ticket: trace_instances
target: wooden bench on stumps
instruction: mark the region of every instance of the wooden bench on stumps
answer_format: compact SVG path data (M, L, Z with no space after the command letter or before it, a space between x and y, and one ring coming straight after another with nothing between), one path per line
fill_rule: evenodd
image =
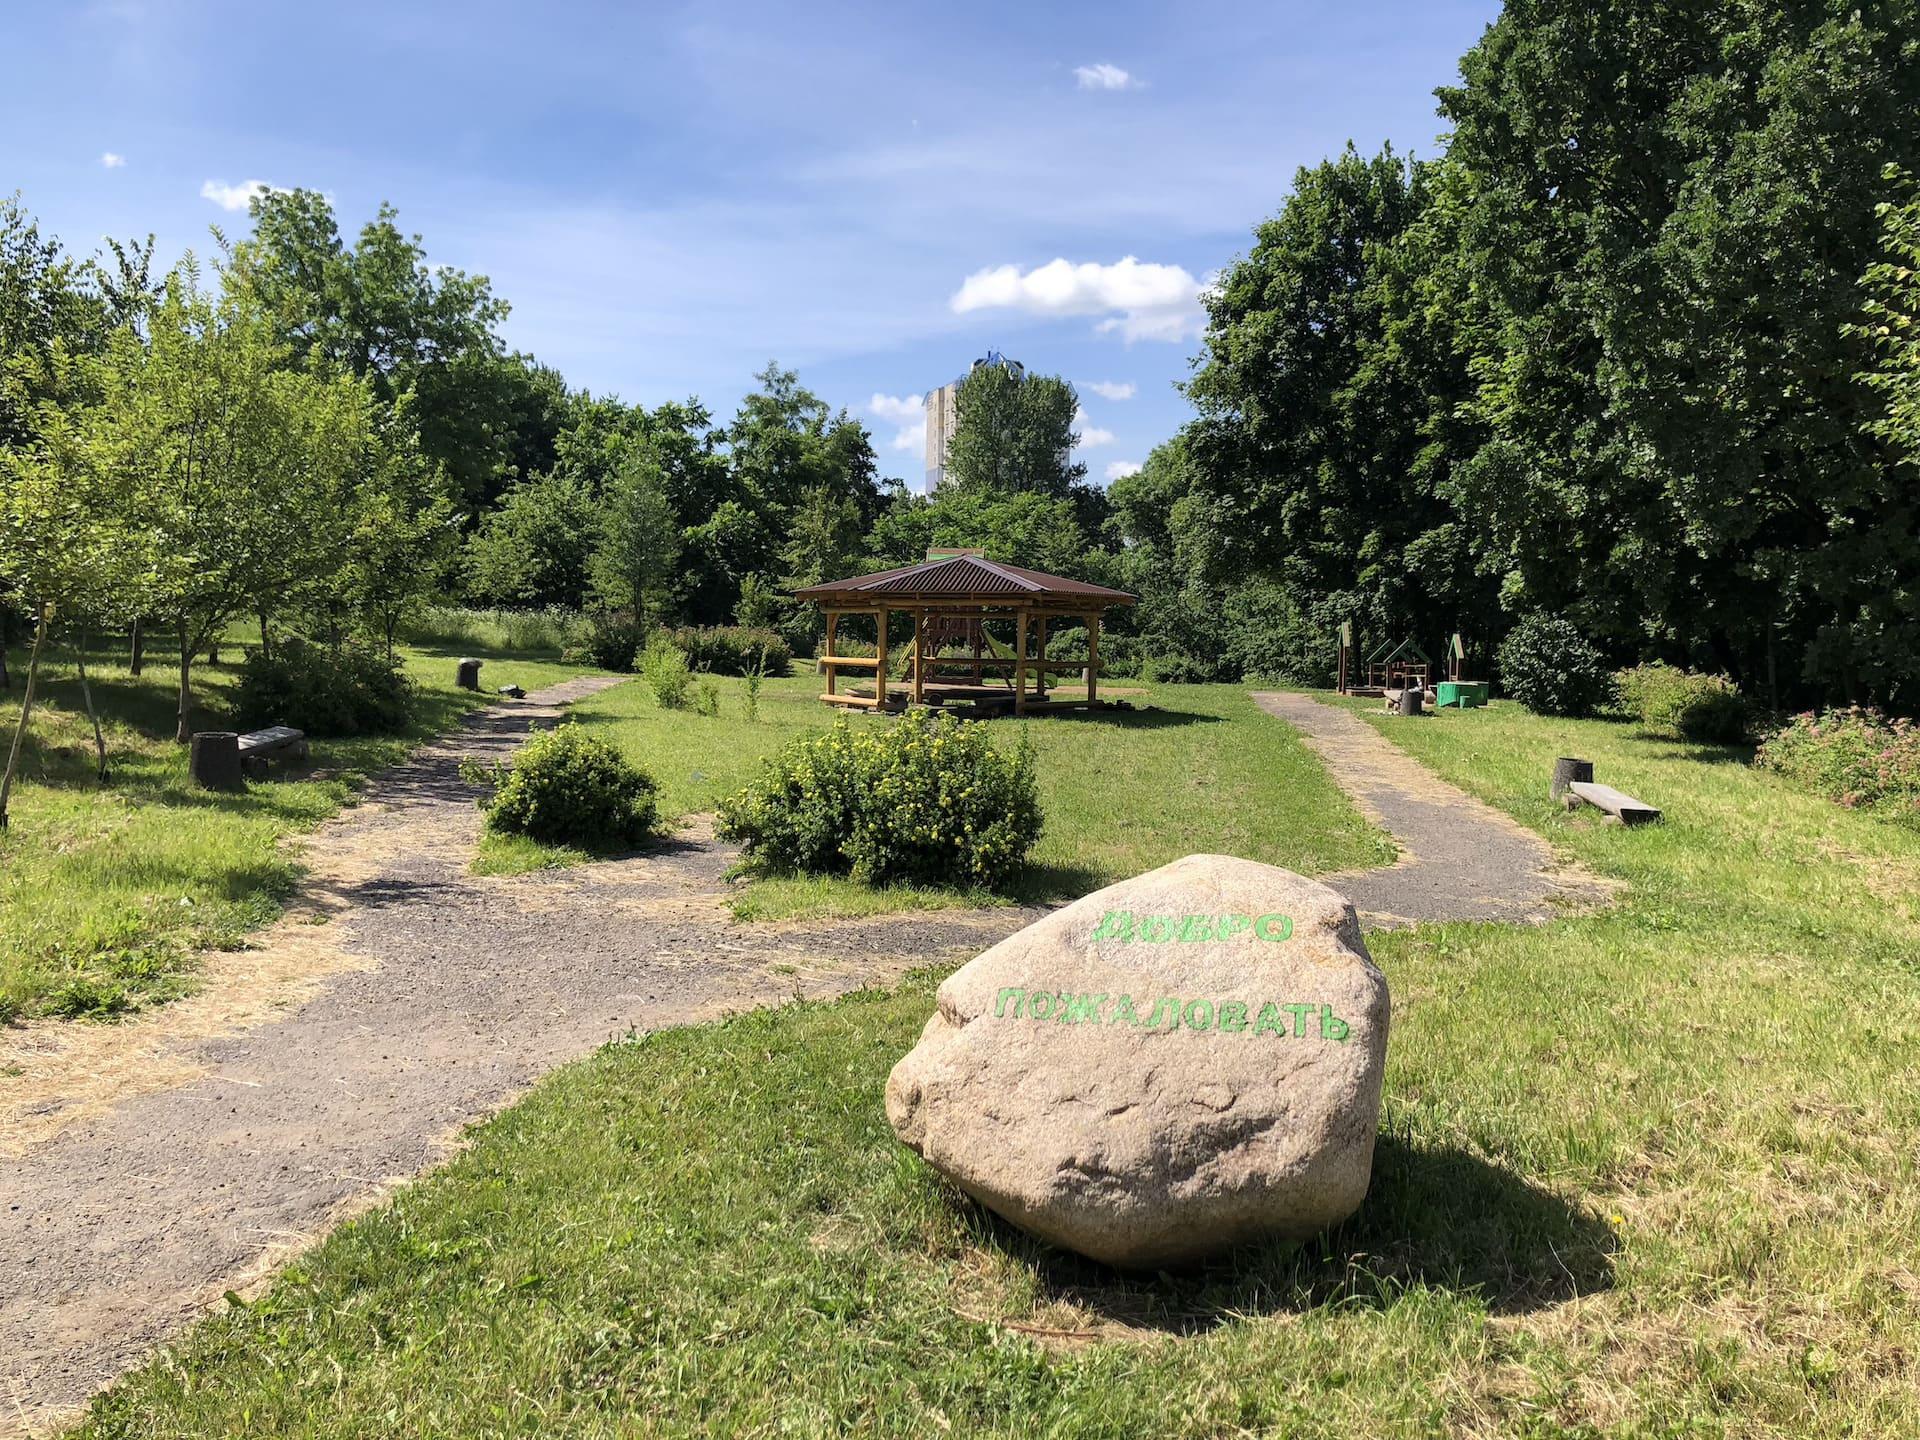
M240 764L247 775L256 778L264 777L273 763L304 763L309 757L309 744L305 732L289 726L273 726L239 736L237 746Z
M1623 825L1634 826L1660 821L1663 815L1660 810L1610 786L1594 782L1592 762L1562 756L1556 760L1551 789L1551 795L1571 809L1583 804L1594 806Z

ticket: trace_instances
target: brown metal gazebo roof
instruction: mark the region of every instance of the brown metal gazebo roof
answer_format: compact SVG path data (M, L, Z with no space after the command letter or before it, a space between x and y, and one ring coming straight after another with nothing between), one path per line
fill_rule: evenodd
M934 558L921 563L828 582L795 590L796 599L865 599L907 602L919 600L936 601L996 597L1043 603L1056 600L1077 604L1092 601L1105 605L1133 605L1138 598L1128 592L997 562L970 553Z

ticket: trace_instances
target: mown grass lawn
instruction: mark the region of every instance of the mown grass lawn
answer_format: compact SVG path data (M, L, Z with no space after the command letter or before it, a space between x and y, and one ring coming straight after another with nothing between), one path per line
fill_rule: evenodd
M406 736L314 741L311 767L250 784L244 794L213 794L189 783L186 748L174 744L175 657L152 652L142 677L129 677L121 653L93 653L88 668L106 732L111 780L98 784L92 738L70 654L55 646L44 666L7 830L0 831L0 1021L39 1014L108 1015L176 994L191 983L191 948L239 945L246 932L272 918L297 879L297 863L277 842L337 812L369 773L400 758L486 698L455 688L456 650L408 649L402 655L421 697L416 723ZM530 689L584 672L537 656L495 655L482 670L488 688L517 682ZM224 664L196 664L194 684L205 726L217 723L239 667L231 648ZM24 685L26 656L10 654L16 687L0 694L0 745L10 744Z
M1044 901L1072 897L1193 852L1235 853L1312 873L1383 863L1393 856L1390 842L1356 813L1289 729L1269 723L1239 686L1142 686L1131 696L1133 712L992 721L996 742L1012 747L1023 732L1034 745L1045 820L1044 834L1011 898ZM572 716L614 743L660 782L662 814L669 820L710 810L752 778L766 757L798 735L833 723L836 714L818 701L819 677L803 674L764 683L755 720L746 719L746 681L721 677L718 716L662 709L643 684L623 686L578 703ZM996 901L982 892L900 887L878 890L842 878L768 876L748 884L733 908L742 919L865 913ZM480 867L498 872L581 858L490 837L481 850ZM889 718L858 715L851 725L889 724Z
M917 1037L937 977L830 1005L798 1006L613 1046L549 1078L523 1103L477 1129L457 1160L309 1252L258 1301L215 1318L100 1398L83 1433L94 1436L759 1435L1176 1436L1885 1437L1920 1434L1920 913L1920 835L1798 794L1726 753L1641 736L1622 725L1547 721L1502 707L1382 725L1389 736L1627 888L1614 908L1537 927L1444 924L1372 937L1396 1003L1381 1140L1371 1194L1357 1217L1313 1245L1243 1253L1192 1276L1126 1278L1046 1251L981 1214L894 1142L881 1109L884 1074ZM1665 827L1624 831L1562 814L1544 793L1555 754L1592 758L1602 778L1666 808Z

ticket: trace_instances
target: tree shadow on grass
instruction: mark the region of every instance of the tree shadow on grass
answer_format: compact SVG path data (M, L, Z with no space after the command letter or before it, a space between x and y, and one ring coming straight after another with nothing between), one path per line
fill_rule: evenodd
M1749 742L1718 743L1685 741L1669 734L1643 729L1633 733L1628 739L1637 746L1645 748L1645 759L1676 760L1707 764L1751 765L1758 746Z
M974 1209L981 1243L1019 1255L1035 1271L1042 1306L1060 1304L1093 1317L1094 1339L1103 1328L1195 1336L1237 1319L1336 1308L1388 1308L1409 1292L1429 1290L1471 1301L1496 1314L1525 1314L1612 1287L1617 1236L1605 1221L1504 1168L1461 1149L1420 1147L1382 1136L1377 1145L1369 1194L1358 1212L1342 1225L1305 1244L1275 1242L1246 1246L1190 1271L1150 1274L1122 1271L1059 1250L1022 1233L979 1206Z
M1092 725L1128 729L1157 729L1199 724L1223 723L1222 717L1205 713L1166 709L1151 705L1146 707L1126 710L1066 711L1044 712L1022 718L1043 719L1050 725Z

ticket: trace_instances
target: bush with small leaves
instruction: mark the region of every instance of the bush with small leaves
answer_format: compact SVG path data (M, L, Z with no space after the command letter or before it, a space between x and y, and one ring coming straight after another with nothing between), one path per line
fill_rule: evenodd
M887 726L856 725L843 716L829 729L801 737L767 762L760 778L719 805L720 835L741 845L752 865L769 871L850 875L871 884L921 883L999 888L1015 874L1040 833L1042 820L1031 744L1024 738L1011 754L992 745L987 724L913 710Z
M410 725L415 688L399 666L370 650L350 645L337 650L296 639L283 640L270 654L256 650L247 656L232 697L235 723L248 728L284 723L318 736L400 733Z
M667 709L682 709L686 707L688 692L692 682L692 672L686 652L660 636L656 637L640 657L638 667L642 678L661 707Z
M636 656L647 642L646 632L630 616L604 613L595 616L583 647L586 656L597 668L622 673L631 673L635 667Z
M1748 729L1749 706L1734 682L1720 675L1690 672L1658 661L1617 672L1614 681L1623 706L1650 728L1667 731L1694 741L1730 743L1743 739Z
M484 774L494 787L492 795L481 802L489 829L518 834L549 844L566 844L601 850L638 844L652 831L657 815L657 783L607 742L594 738L578 723L567 723L533 737L508 763Z
M1500 680L1504 693L1535 713L1554 716L1587 716L1608 699L1613 684L1597 649L1565 618L1538 611L1521 619L1501 645L1498 657Z
M743 676L759 666L765 675L780 676L788 673L793 653L785 638L773 629L742 626L686 626L667 631L667 638L685 652L693 669L718 675Z

